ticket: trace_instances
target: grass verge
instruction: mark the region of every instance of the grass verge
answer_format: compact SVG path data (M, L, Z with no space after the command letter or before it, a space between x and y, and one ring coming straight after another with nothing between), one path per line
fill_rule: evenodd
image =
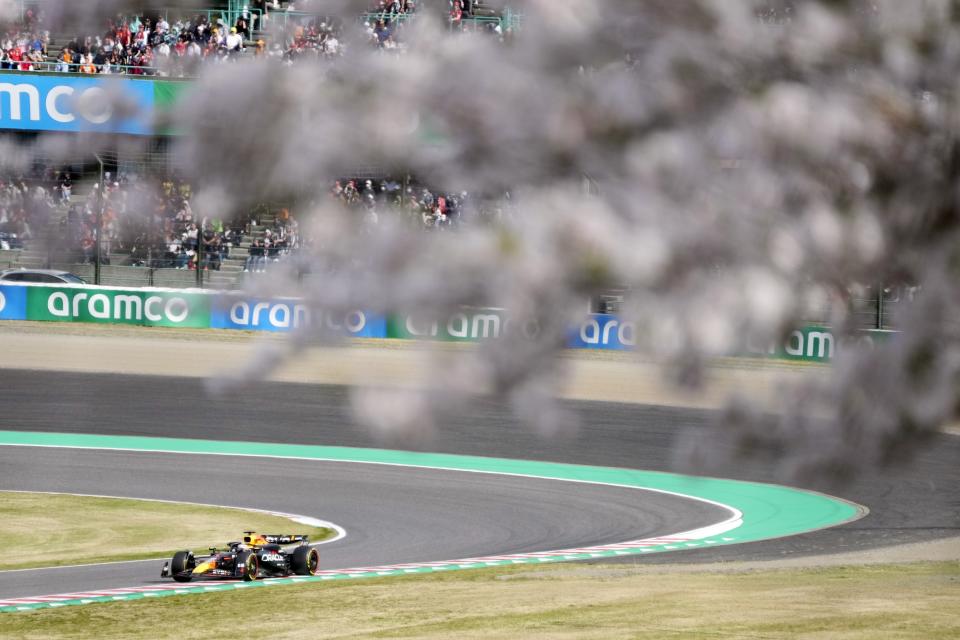
M227 541L239 539L245 529L275 533L305 533L315 542L334 535L331 529L306 526L282 517L238 509L112 498L100 498L55 494L0 492L0 540L5 540L5 548L18 551L0 555L0 570L167 557L180 548L204 551L211 546L224 546Z
M604 639L703 638L960 638L960 565L953 562L731 573L670 574L652 567L580 565L499 568L344 583L326 583L92 605L3 615L2 626L11 636L34 639L65 636L81 638L97 636L107 628L113 636L128 638L198 638L233 637L241 627L244 638L550 638ZM235 612L239 617L214 615L210 612ZM257 615L253 612L274 612L278 615Z

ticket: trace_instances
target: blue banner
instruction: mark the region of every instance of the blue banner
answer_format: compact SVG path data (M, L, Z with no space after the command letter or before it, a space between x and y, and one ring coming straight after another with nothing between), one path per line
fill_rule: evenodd
M155 104L154 81L92 76L71 77L66 75L41 76L26 73L0 73L0 129L44 131L81 132L86 131L137 134L152 134L151 118Z
M634 322L621 320L618 316L606 314L591 314L588 319L582 322L579 327L571 331L568 341L568 347L573 348L615 350L629 350L634 348L636 344L636 327Z
M297 299L253 299L224 295L214 299L211 311L210 328L282 332L290 331L300 327L320 325L329 331L350 337L386 338L386 319L360 311L349 312L345 317L336 317L326 312L322 312L316 317L316 310Z
M27 287L14 285L0 285L0 320L26 320L27 314Z

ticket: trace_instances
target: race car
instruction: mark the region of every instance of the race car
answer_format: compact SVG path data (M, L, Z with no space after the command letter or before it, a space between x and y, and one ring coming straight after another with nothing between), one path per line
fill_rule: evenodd
M178 582L188 582L195 579L241 579L245 581L252 581L262 577L284 577L294 575L315 575L319 567L319 554L316 548L310 545L308 535L284 534L258 534L252 531L245 531L242 541L227 542L227 549L221 550L211 546L209 555L196 556L189 550L177 551L171 560L164 562L160 577L171 577Z

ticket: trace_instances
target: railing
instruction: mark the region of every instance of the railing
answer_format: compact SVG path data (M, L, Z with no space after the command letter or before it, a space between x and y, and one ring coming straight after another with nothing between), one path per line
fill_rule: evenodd
M80 69L81 65L77 63L69 63L44 61L46 62L10 62L11 67L0 66L0 72L7 71L25 73L33 73L59 75L116 75L148 77L191 78L195 75L183 73L176 73L178 65L174 63L159 66L117 65L111 64L108 71L103 70L105 65L93 65L97 68L96 72L85 72ZM20 69L23 64L31 65L33 69Z

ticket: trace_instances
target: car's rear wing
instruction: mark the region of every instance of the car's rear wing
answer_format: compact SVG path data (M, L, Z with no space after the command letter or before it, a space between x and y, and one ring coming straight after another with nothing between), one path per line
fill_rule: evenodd
M279 544L283 545L301 542L309 542L309 536L301 534L259 534L268 544ZM245 535L243 541L246 544L250 544L253 542L253 538L249 535Z

